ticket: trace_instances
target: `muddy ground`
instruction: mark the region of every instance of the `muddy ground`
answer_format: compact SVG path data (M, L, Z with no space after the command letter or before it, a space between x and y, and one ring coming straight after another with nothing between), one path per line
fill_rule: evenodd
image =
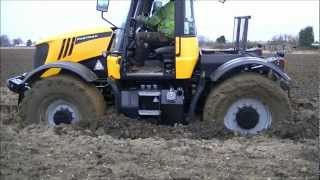
M32 125L22 129L17 128L15 121L17 97L5 88L0 88L1 101L0 128L1 151L0 156L0 179L268 179L287 178L306 179L318 179L319 155L318 147L319 117L319 75L320 55L306 55L297 54L288 56L288 73L294 80L294 85L292 89L292 105L295 113L292 121L296 122L292 132L283 136L269 135L262 135L254 137L240 137L232 135L221 137L210 131L210 127L197 123L187 126L159 126L151 123L134 120L114 114L113 109L109 108L108 114L97 131L93 132L68 126L60 126L53 128L48 128L44 126ZM1 82L9 76L28 70L32 67L31 58L32 50L1 50ZM19 60L22 56L25 59Z

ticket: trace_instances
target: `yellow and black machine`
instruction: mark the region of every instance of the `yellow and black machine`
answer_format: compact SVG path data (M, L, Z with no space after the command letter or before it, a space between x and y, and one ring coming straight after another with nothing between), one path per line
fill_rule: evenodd
M98 120L109 120L105 115L107 105L114 105L118 113L137 119L156 119L161 123L172 125L176 123L188 124L196 120L212 123L213 131L219 132L223 131L236 132L242 134L256 134L265 130L280 131L290 124L289 120L291 112L288 96L290 79L284 71L285 60L284 54L278 53L269 57L263 57L260 49L246 49L249 16L235 18L236 42L234 48L225 50L214 50L208 51L199 49L192 0L174 0L175 12L175 39L167 45L155 49L151 48L145 59L145 65L132 72L130 60L134 55L136 46L136 33L151 31L138 24L135 19L140 15L151 16L156 2L164 4L169 0L139 0L123 1L123 20L119 26L114 25L103 16L115 2L107 0L97 0L97 10L101 11L102 18L111 24L111 28L105 27L76 32L54 37L38 42L34 59L34 70L8 80L8 87L13 91L19 94L19 120L22 126L32 123L47 123L50 127L63 123L80 125L86 127L96 128Z

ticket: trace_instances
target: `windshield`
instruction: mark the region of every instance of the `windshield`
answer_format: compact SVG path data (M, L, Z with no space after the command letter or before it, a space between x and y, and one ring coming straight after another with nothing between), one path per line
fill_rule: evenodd
M123 28L125 24L128 14L130 7L131 1L129 0L111 0L109 4L108 12L105 15L106 18L115 25L120 28Z
M115 37L112 43L111 50L113 52L117 52L121 51L122 43L122 39L124 35L124 30L126 22L130 8L131 2L130 0L112 0L111 2L110 0L108 12L106 14L106 19L107 19L119 28L115 31Z

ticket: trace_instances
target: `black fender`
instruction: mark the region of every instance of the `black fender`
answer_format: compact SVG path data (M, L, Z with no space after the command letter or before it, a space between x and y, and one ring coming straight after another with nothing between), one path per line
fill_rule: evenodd
M219 80L222 76L238 67L249 65L262 66L269 68L271 70L284 80L284 81L289 82L291 81L291 78L277 66L274 64L270 63L265 60L261 58L255 57L241 57L234 59L227 62L218 67L215 71L210 74L210 79L215 82Z
M59 62L47 64L40 66L29 73L26 76L23 80L23 83L27 83L39 77L46 71L51 68L60 68L69 72L71 72L78 76L82 79L87 82L93 82L97 80L98 79L97 75L88 68L85 66L79 63L70 62L62 61L64 62Z

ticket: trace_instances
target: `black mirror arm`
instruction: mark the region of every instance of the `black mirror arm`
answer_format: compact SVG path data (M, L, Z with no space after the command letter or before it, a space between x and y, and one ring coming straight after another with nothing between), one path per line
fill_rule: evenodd
M103 20L104 20L114 27L115 29L119 29L119 28L107 19L104 17L104 12L101 12L101 16Z

